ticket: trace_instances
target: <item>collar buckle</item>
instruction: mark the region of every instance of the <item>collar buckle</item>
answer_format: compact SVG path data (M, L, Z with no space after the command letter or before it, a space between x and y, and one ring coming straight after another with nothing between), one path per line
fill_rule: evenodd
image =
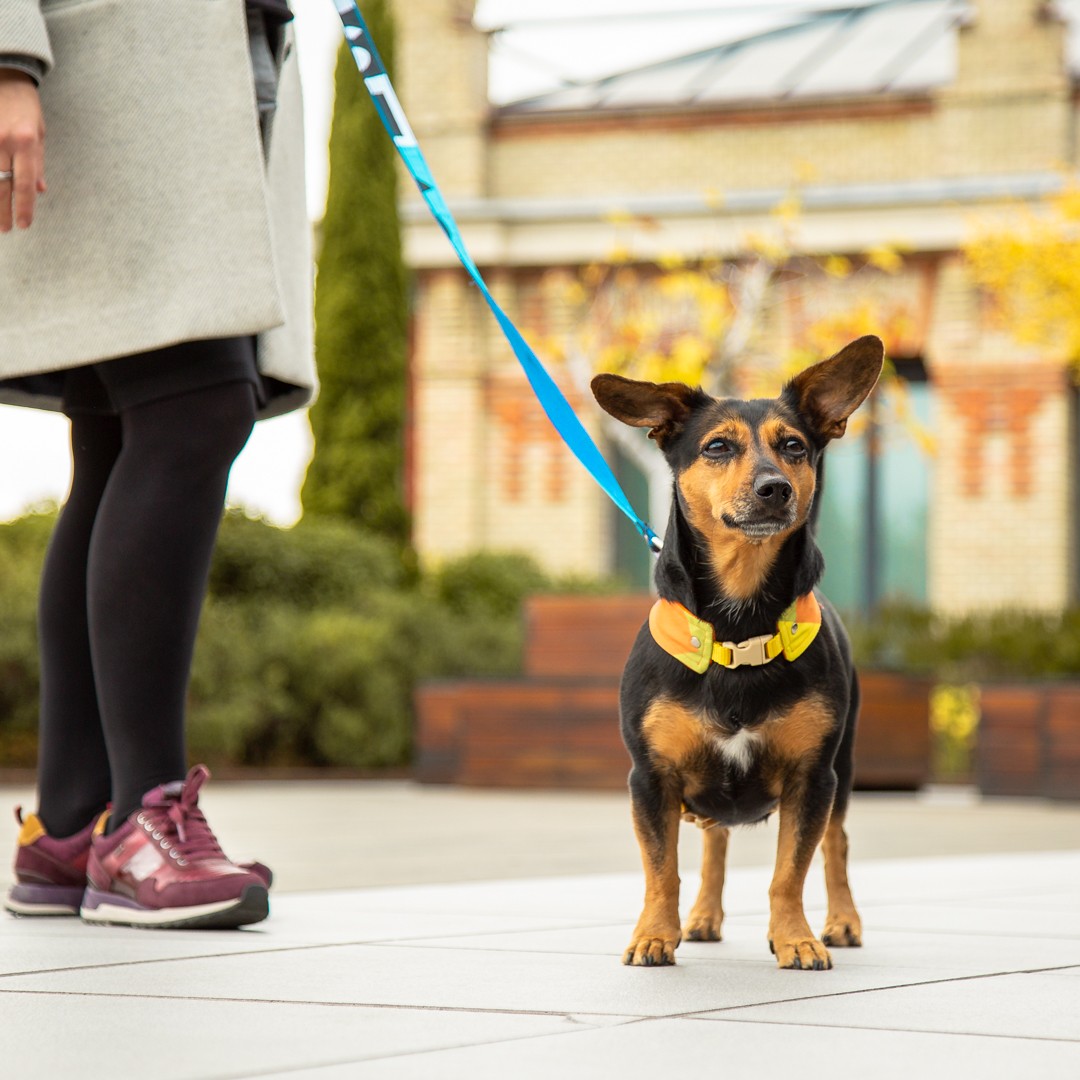
M736 668L743 665L758 666L768 663L771 659L766 650L766 643L771 639L771 635L762 635L737 643L726 641L722 643L723 647L731 652L731 660L725 666L729 668Z

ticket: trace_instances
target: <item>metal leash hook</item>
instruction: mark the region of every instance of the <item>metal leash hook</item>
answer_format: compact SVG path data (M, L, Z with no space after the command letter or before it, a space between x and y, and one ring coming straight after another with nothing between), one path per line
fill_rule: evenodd
M395 92L369 30L354 0L334 0L351 53L374 103L381 121L433 215L442 228L462 265L472 279L497 320L543 409L563 441L618 508L629 518L654 555L663 547L660 538L634 510L610 467L554 380L513 323L497 303L466 247L457 224L438 188Z

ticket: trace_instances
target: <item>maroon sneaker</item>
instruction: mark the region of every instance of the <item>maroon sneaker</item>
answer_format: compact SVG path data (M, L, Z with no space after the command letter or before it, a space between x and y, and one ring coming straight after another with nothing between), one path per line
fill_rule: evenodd
M16 807L15 815L20 827L14 868L16 881L9 891L4 904L6 910L19 916L43 916L78 915L83 898L94 821L72 836L61 839L50 837L37 814L29 814L24 819L21 807Z
M231 862L223 852L198 805L198 792L210 773L203 765L193 766L186 779L155 788L143 797L141 810L134 813L112 834L104 835L104 819L94 828L87 870L87 884L81 908L82 919L91 923L163 928L233 928L265 920L269 911L266 879L254 871Z

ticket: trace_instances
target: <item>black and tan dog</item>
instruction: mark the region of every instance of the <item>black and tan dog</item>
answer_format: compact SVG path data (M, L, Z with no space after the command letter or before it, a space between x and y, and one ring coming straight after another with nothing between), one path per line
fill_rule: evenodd
M721 400L679 383L651 384L604 373L593 380L593 391L602 408L625 424L649 428L674 472L674 502L655 576L659 598L630 655L621 686L621 729L633 762L630 783L634 823L646 875L645 905L623 960L634 965L671 965L682 935L697 941L720 941L728 827L759 822L779 807L779 844L770 893L769 944L781 968L825 969L832 966L827 946L858 946L862 927L849 890L844 819L852 782L852 756L859 692L846 634L834 610L814 591L825 566L812 532L821 456L828 442L843 435L847 420L872 390L883 366L883 346L876 337L864 337L795 377L775 400ZM680 930L677 840L681 815L703 826L702 887L685 926ZM828 911L821 941L814 936L805 917L802 898L805 875L819 842L824 850Z

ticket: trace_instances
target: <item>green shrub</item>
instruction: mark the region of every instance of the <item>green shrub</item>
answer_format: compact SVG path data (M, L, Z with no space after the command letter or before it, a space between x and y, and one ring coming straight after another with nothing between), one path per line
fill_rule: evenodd
M264 760L255 760L254 746L266 741L266 730L274 731L288 711L289 699L285 689L289 665L282 658L286 627L304 617L293 609L209 599L204 609L194 659L188 701L188 740L190 757L212 763L275 764L271 751Z
M189 694L188 742L191 757L215 765L335 765L374 767L406 763L411 749L412 693L420 680L464 676L510 676L522 669L521 601L526 593L560 587L525 556L485 555L451 561L434 574L418 577L404 561L397 543L333 519L311 519L288 531L230 512L224 520L210 578L210 592L201 620ZM42 560L56 515L34 515L0 527L0 764L32 766L36 756L38 677L36 607Z
M397 201L396 151L357 72L354 59L343 43L336 63L334 104L329 146L329 181L315 291L315 347L322 389L310 415L317 448L301 493L306 516L335 516L369 528L404 545L409 531L404 495L404 457L407 396L408 278L402 256ZM390 75L394 70L394 16L390 0L367 0L364 15Z
M874 617L866 619L858 615L845 614L844 621L850 637L857 666L924 674L932 673L936 655L934 620L929 611L919 607L897 604L883 606Z
M478 553L459 558L443 565L434 575L433 585L436 597L459 616L477 612L499 616L511 615L519 610L524 597L532 592L542 591L549 586L549 579L532 559L522 554L499 554Z
M192 755L212 762L223 760L242 765L264 766L292 764L376 766L406 761L409 745L409 669L400 663L400 637L378 617L337 609L302 611L284 606L240 607L210 601L207 606L192 676L189 739ZM249 643L243 649L230 642L238 631Z
M885 606L869 621L853 615L845 620L853 645L856 661L860 666L930 675L951 683L981 682L1008 679L1074 677L1080 674L1080 608L1071 608L1059 614L1030 613L1005 610L957 618L934 616L925 608L898 604Z
M525 597L532 594L557 592L566 593L604 594L619 591L622 586L618 580L611 578L586 578L574 575L552 577L544 572L531 556L521 553L478 552L448 562L431 575L436 596L452 611L465 615L482 612L498 616L518 615Z
M191 681L189 737L193 757L253 766L299 764L374 767L405 763L411 750L412 695L419 680L444 677L511 675L521 670L521 621L516 611L501 617L483 614L464 617L418 589L410 592L381 591L368 595L362 608L328 607L313 611L281 604L237 603L210 598L204 613Z
M0 764L12 767L33 765L36 755L39 673L36 626L37 594L47 541L56 519L55 513L39 513L26 516L0 528Z
M406 576L399 545L334 518L303 520L293 529L281 529L233 510L224 517L211 570L210 593L213 597L292 604L305 610L338 605L360 605L372 591L401 588Z

